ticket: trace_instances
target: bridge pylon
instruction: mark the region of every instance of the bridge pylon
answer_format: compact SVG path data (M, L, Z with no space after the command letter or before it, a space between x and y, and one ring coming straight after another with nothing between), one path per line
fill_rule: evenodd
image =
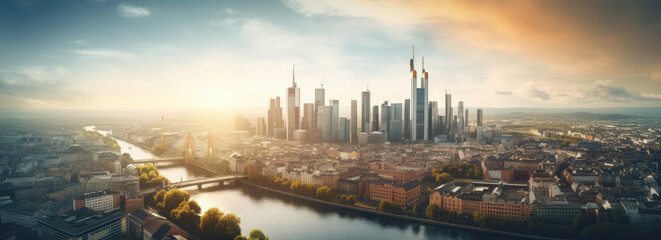
M186 138L186 151L184 152L184 156L186 164L191 164L195 158L195 153L194 136L193 138L192 133L189 132Z

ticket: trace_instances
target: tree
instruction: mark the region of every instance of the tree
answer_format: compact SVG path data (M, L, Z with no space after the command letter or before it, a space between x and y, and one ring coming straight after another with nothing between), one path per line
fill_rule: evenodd
M426 209L425 213L428 219L433 220L440 220L441 216L440 211L441 213L441 209L438 205L434 204L430 204Z
M190 199L190 195L188 192L174 188L170 190L163 196L163 198L162 202L157 203L157 206L161 208L164 215L169 216L171 211L176 208L178 207L181 202L187 201Z
M346 202L350 204L354 204L357 200L356 199L356 195L348 195L346 198Z
M322 186L316 190L316 196L323 199L330 200L331 200L333 196L333 192L332 189L326 186Z
M154 197L154 202L157 204L163 201L164 196L166 193L166 191L165 190L162 190L158 191Z
M248 240L249 239L252 240L269 240L269 238L259 229L254 229L250 232Z
M379 205L379 209L384 212L389 213L393 213L397 214L402 212L402 210L401 206L389 200L381 200L380 204Z
M233 214L225 214L217 208L211 208L205 212L203 216L201 217L199 227L201 232L208 237L214 239L218 239L229 240L234 239L241 234L240 223L240 218Z
M436 176L436 182L443 184L451 181L452 180L452 176L450 174L446 173L441 173Z
M236 239L233 240L247 240L247 238L241 235L240 235L234 238Z
M200 222L200 216L198 215L201 211L199 206L196 201L193 200L181 202L177 208L171 211L170 216L172 219L180 224L185 225L193 229L197 228Z
M412 210L414 215L419 215L420 211L420 205L419 203L415 203L413 206L413 209Z
M602 223L588 226L582 231L583 236L587 239L622 239L627 237L620 235L625 228L622 224L606 223Z

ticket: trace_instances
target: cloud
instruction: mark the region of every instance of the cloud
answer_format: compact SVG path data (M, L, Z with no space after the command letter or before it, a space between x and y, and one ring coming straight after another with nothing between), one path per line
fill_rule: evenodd
M87 41L83 39L76 39L78 40L73 40L69 41L69 43L77 45L81 45L82 46L87 45Z
M123 3L118 5L117 9L119 13L122 17L129 18L141 18L146 17L151 15L151 14L150 10L144 7L137 6L127 3Z
M342 14L342 11L329 2L322 2L321 5L319 1L309 0L282 0L283 4L300 14L301 14L307 17L320 16L337 16Z
M111 58L123 60L129 59L133 57L135 55L132 53L124 52L116 50L108 49L83 49L81 50L74 50L73 52L82 56L83 57L105 58Z
M536 100L547 101L551 99L551 94L541 89L537 88L533 82L528 82L522 86L520 90L525 97Z
M237 11L233 9L229 8L225 8L224 11L224 12L228 14L233 14L237 13Z
M661 101L661 94L643 93L635 91L630 90L623 87L614 86L612 80L608 80L604 81L598 81L591 87L584 90L580 91L576 94L577 99L580 100L598 101L605 102L620 102L643 101Z
M511 95L514 94L510 91L496 91L496 94L499 95Z
M216 26L221 26L228 27L233 25L237 23L239 20L235 18L228 18L224 19L217 19L211 20L209 21L209 25Z
M37 66L9 69L0 69L0 94L31 100L35 100L41 102L58 105L66 105L70 104L79 97L83 96L83 94L69 89L70 85L69 80L71 74L69 70L59 66L48 68Z
M661 41L661 16L655 10L661 8L661 3L652 1L631 1L627 2L590 0L578 2L565 0L555 1L517 1L513 0L497 1L444 1L440 0L382 1L359 0L355 1L341 0L284 0L283 4L298 13L307 17L324 16L342 16L375 20L391 27L398 27L404 31L418 28L431 35L438 45L462 46L496 63L504 58L514 57L527 59L530 63L571 74L636 74L649 76L661 63L661 51L657 44Z

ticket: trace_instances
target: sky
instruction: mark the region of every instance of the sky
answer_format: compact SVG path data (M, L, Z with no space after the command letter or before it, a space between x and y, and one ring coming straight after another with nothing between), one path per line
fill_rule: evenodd
M386 101L398 103L410 97L409 61L414 45L416 68L420 73L422 58L429 73L430 99L443 105L445 91L453 95L453 101L464 101L466 107L507 108L520 107L545 108L661 107L661 13L661 1L448 1L426 0L397 1L291 0L274 1L78 0L0 0L0 108L19 109L205 109L268 107L269 98L284 97L286 89L291 85L293 64L302 103L313 103L315 87L326 87L326 100L338 99L341 106L348 106L351 100L360 100L360 92L369 87L373 105Z

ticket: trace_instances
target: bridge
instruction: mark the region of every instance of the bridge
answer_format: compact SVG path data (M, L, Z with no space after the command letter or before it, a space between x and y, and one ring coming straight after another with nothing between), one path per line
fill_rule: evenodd
M150 163L154 164L164 162L179 162L205 169L213 173L223 176L233 174L232 170L230 169L229 160L216 156L216 152L214 146L214 141L211 132L208 133L206 146L195 145L197 139L189 132L185 137L180 139L169 147L169 148L157 157L149 159L138 159L134 160L134 163L139 164Z
M171 183L165 186L165 189L168 190L172 188L181 188L193 186L197 186L199 190L202 189L202 185L216 183L218 183L220 187L224 186L224 182L229 182L231 186L238 180L247 179L247 175L243 174L236 174L234 175L228 175L224 176L194 179L173 183ZM153 187L141 189L141 195L153 195L163 188L161 187Z
M214 177L199 179L195 179L183 181L181 182L171 183L166 187L173 188L181 188L198 185L198 189L201 189L203 184L219 183L220 186L223 186L225 182L229 182L234 183L236 180L247 179L247 176L243 174L238 174L236 175L230 175L226 176Z

